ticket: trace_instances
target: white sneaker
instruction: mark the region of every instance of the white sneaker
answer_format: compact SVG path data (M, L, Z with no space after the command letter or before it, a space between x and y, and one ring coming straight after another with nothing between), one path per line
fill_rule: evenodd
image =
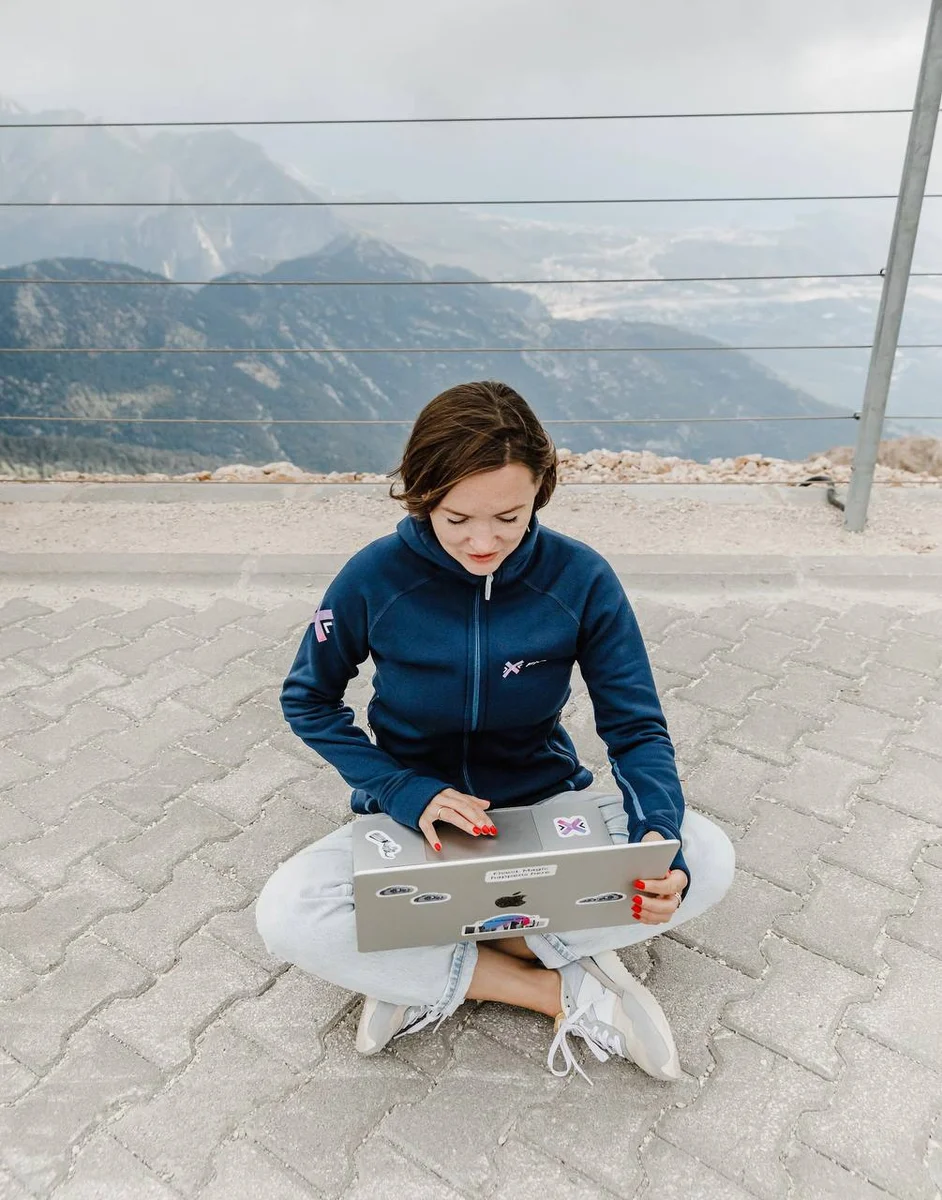
M430 1005L409 1006L394 1004L366 996L358 1026L355 1044L356 1051L365 1056L374 1055L384 1048L393 1037L413 1031L413 1026L419 1026L430 1011Z
M582 1038L598 1061L605 1061L614 1054L629 1059L654 1078L669 1081L679 1080L682 1075L674 1039L663 1011L653 995L629 973L612 950L560 967L562 1012L556 1018L556 1032L546 1061L553 1075L564 1076L574 1069L588 1079L574 1057L566 1037L571 1034ZM556 1069L555 1060L561 1051L564 1062L562 1070Z

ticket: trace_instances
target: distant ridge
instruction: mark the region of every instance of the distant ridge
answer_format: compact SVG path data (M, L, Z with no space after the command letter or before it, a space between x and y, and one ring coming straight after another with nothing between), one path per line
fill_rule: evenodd
M0 142L0 200L15 201L151 199L181 201L211 198L227 200L315 200L320 198L288 170L275 163L258 144L225 129L185 134L88 127L68 130L6 129ZM0 264L67 255L125 262L172 277L208 278L233 269L262 269L282 259L317 250L345 227L329 209L283 212L275 223L263 210L160 209L142 214L120 209L100 213L78 209L54 213L20 210L0 212ZM64 113L30 113L12 100L0 97L0 109L7 120L64 119ZM83 113L70 112L67 119L84 120Z
M668 325L606 320L558 321L532 295L505 287L315 288L226 288L94 287L95 279L146 279L148 274L124 264L84 259L54 259L0 270L0 279L33 275L92 280L91 286L6 285L0 287L0 346L135 346L150 347L469 346L466 355L283 355L0 355L0 414L223 419L306 418L411 419L434 394L464 379L501 378L519 389L544 419L682 418L696 416L843 415L783 382L742 352L592 355L593 347L718 344ZM402 426L55 425L0 421L0 431L18 437L64 438L55 451L57 462L68 458L67 442L82 437L84 449L74 448L73 468L83 469L93 439L131 462L131 447L193 455L219 463L289 460L308 470L388 470L408 431ZM752 424L742 423L645 426L574 426L554 431L558 443L574 450L640 448L697 459L756 452L798 459L842 438L840 423L802 422ZM454 269L430 266L374 239L344 234L314 254L279 264L261 279L433 279ZM486 354L474 349L479 346L585 346L586 354Z

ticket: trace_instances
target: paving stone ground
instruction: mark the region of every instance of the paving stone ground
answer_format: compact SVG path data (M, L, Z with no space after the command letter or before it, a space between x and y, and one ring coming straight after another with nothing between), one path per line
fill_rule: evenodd
M942 605L854 593L633 596L656 670L691 805L719 820L738 846L737 882L711 913L625 956L662 1002L674 1027L686 1075L679 1085L657 1083L622 1061L584 1064L595 1082L553 1079L543 1065L551 1027L534 1013L469 1003L436 1033L425 1031L366 1061L352 1048L359 998L270 959L254 931L253 899L278 862L349 818L346 785L283 726L276 697L315 596L277 600L192 591L179 600L139 583L131 599L54 588L54 580L0 606L0 1200L53 1197L57 1200L296 1200L606 1198L932 1198L942 1193ZM577 685L565 720L601 784L610 780L584 687ZM348 693L362 722L371 686L366 668Z

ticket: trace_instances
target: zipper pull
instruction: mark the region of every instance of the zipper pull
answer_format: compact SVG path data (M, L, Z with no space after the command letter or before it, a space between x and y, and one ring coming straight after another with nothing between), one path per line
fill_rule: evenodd
M493 580L493 574L488 574L486 577L484 597L486 601L489 601L491 597L491 591Z

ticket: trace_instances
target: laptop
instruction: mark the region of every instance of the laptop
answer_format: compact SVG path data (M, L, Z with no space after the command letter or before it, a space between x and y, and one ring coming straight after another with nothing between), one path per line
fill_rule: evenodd
M421 834L383 815L358 817L353 823L354 894L358 950L366 951L497 939L541 931L552 932L628 924L631 920L632 880L666 875L679 846L678 840L641 842L613 841L596 804L572 794L529 808L488 809L488 818L498 829L498 837L474 837L443 821L435 824L442 850L434 852Z

